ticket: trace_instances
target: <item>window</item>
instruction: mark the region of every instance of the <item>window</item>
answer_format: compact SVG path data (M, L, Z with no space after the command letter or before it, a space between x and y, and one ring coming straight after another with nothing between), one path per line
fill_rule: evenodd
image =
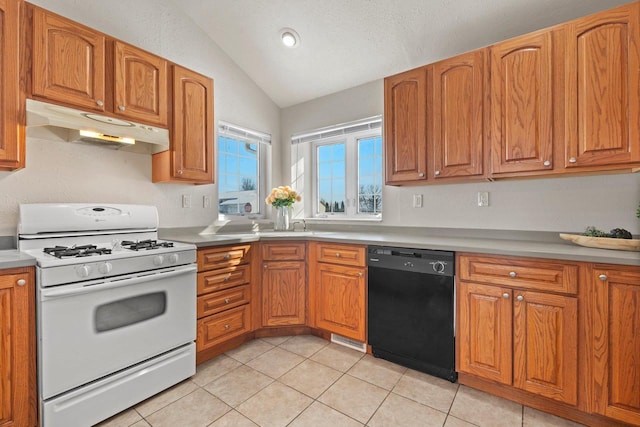
M373 118L317 130L309 133L294 135L293 145L311 143L311 164L314 179L311 184L313 188L312 199L313 216L320 218L327 217L353 218L358 217L380 217L382 210L383 168L381 126L381 117Z
M263 211L264 180L262 176L266 159L266 149L270 141L270 135L220 121L218 133L218 186L219 192L218 205L220 214L242 216L259 216Z

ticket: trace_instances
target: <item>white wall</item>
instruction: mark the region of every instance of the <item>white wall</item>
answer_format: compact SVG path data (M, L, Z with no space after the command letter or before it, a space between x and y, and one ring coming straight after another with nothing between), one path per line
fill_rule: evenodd
M406 187L385 186L383 193L383 225L399 226L454 227L464 228L580 232L587 226L592 225L607 231L616 227L622 227L636 234L640 233L640 221L635 214L640 198L640 173L632 174L581 177L533 179L461 184L429 185ZM282 110L281 129L283 148L290 143L290 136L294 133L381 114L383 113L383 81L379 80L335 94ZM490 195L490 207L482 208L476 206L478 191L488 191ZM422 194L424 198L424 208L412 208L412 194ZM304 193L310 193L311 186L309 179L304 179ZM309 170L308 153L303 154L308 163L299 165L298 172L304 167ZM290 177L295 177L295 153L292 162ZM305 197L307 212L311 212L310 197Z
M217 185L198 186L171 184L152 184L151 179L151 156L115 151L93 146L85 146L50 140L27 138L27 168L16 172L0 172L0 235L13 235L16 230L18 203L58 202L140 203L157 205L160 210L160 226L168 227L208 225L217 218L217 203L207 210L202 207L202 195L207 194L217 200ZM191 20L169 3L156 0L120 0L98 1L76 0L31 0L37 5L125 41L206 75L214 78L214 111L216 123L219 119L271 133L274 140L279 140L279 109L216 44L211 41ZM193 207L187 210L181 207L181 194L191 194ZM275 175L268 180L280 181L279 166L271 169Z

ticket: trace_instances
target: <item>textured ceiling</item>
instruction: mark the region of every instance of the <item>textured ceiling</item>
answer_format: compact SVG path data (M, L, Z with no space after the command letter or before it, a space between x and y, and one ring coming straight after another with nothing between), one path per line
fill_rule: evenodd
M594 12L626 3L630 0L168 0L190 17L282 108L336 92L463 52ZM279 31L285 27L293 28L300 36L302 45L293 49L284 48L279 39Z

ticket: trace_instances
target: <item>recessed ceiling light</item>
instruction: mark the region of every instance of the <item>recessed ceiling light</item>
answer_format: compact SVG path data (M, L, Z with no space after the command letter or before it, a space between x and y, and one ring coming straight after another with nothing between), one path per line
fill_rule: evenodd
M289 28L285 28L280 31L281 40L284 45L289 48L293 48L297 47L300 43L300 38L296 31Z

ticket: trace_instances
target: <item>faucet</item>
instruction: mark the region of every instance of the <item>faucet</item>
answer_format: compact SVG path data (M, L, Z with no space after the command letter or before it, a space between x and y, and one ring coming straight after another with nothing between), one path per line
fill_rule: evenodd
M306 223L304 219L300 220L302 221L294 221L292 224L292 228L294 232L296 224L298 224L302 223L303 225L303 231L306 231L307 229Z

